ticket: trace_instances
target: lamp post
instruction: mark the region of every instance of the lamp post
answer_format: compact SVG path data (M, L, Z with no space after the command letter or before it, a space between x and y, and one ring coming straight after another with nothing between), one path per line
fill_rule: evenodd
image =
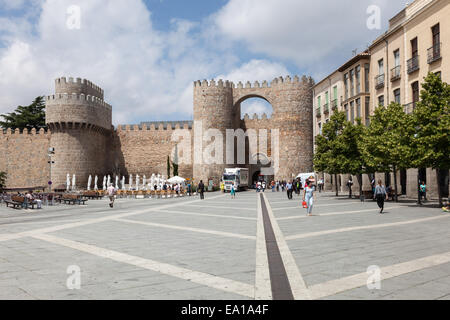
M51 192L52 188L52 172L51 167L52 169L52 163L53 165L54 161L52 161L52 156L55 152L55 148L51 147L48 150L49 162L48 160L49 165L50 175L49 177L50 179L48 183L49 187L49 192Z

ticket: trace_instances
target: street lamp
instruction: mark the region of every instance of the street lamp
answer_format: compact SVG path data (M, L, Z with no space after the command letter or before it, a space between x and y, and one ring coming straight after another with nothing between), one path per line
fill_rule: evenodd
M52 161L52 155L55 154L55 148L51 147L49 148L48 149L48 153L49 159L48 164L49 162L50 176L49 175L50 180L48 182L49 188L49 192L51 192L52 180L51 182L52 177L52 173L51 168L52 168L52 164L56 162Z

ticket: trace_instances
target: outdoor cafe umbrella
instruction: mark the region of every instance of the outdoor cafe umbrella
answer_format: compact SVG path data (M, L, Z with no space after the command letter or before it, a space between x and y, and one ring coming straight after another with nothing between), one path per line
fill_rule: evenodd
M186 179L183 178L178 176L175 176L167 180L169 183L174 184L183 183Z
M96 190L97 192L98 188L98 177L96 174L94 181L94 190Z
M87 189L88 191L91 190L92 177L93 176L89 175Z

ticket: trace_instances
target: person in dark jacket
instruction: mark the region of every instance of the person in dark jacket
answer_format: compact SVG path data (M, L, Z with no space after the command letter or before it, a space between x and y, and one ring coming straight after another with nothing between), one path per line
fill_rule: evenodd
M200 195L200 199L204 199L204 192L205 188L202 180L200 180L200 183L198 185L198 191Z

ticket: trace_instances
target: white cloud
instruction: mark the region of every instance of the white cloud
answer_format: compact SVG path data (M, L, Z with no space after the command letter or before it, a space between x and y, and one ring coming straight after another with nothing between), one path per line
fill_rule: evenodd
M294 63L300 68L309 72L316 72L321 69L329 69L330 65L336 63L344 57L350 57L352 50L358 47L360 51L364 50L367 43L383 32L388 20L404 4L400 1L376 0L341 0L337 1L323 0L312 1L308 0L231 0L218 12L212 17L220 33L216 36L220 38L223 35L244 45L250 52L267 55L271 57ZM366 10L369 5L378 5L381 9L382 29L373 31L367 29L366 25L367 15Z
M252 83L255 81L260 81L260 83L264 80L270 81L275 78L281 76L289 75L289 73L285 66L279 63L265 60L254 59L234 69L225 75L220 75L215 78L233 81L234 83L238 83L240 81L245 84L248 80Z
M184 119L192 116L192 81L215 74L236 63L233 54L225 54L203 48L200 36L193 31L197 24L187 21L173 19L170 30L158 31L152 27L151 14L141 0L80 0L75 3L81 8L81 18L80 29L68 29L65 22L69 16L66 9L74 3L70 0L47 0L42 4L41 13L36 22L36 33L26 32L17 33L13 36L0 31L0 38L6 46L0 49L0 113L11 112L18 104L29 104L36 95L50 94L54 93L54 79L62 76L87 78L105 90L105 100L113 106L113 120L114 124L136 122L152 119Z

